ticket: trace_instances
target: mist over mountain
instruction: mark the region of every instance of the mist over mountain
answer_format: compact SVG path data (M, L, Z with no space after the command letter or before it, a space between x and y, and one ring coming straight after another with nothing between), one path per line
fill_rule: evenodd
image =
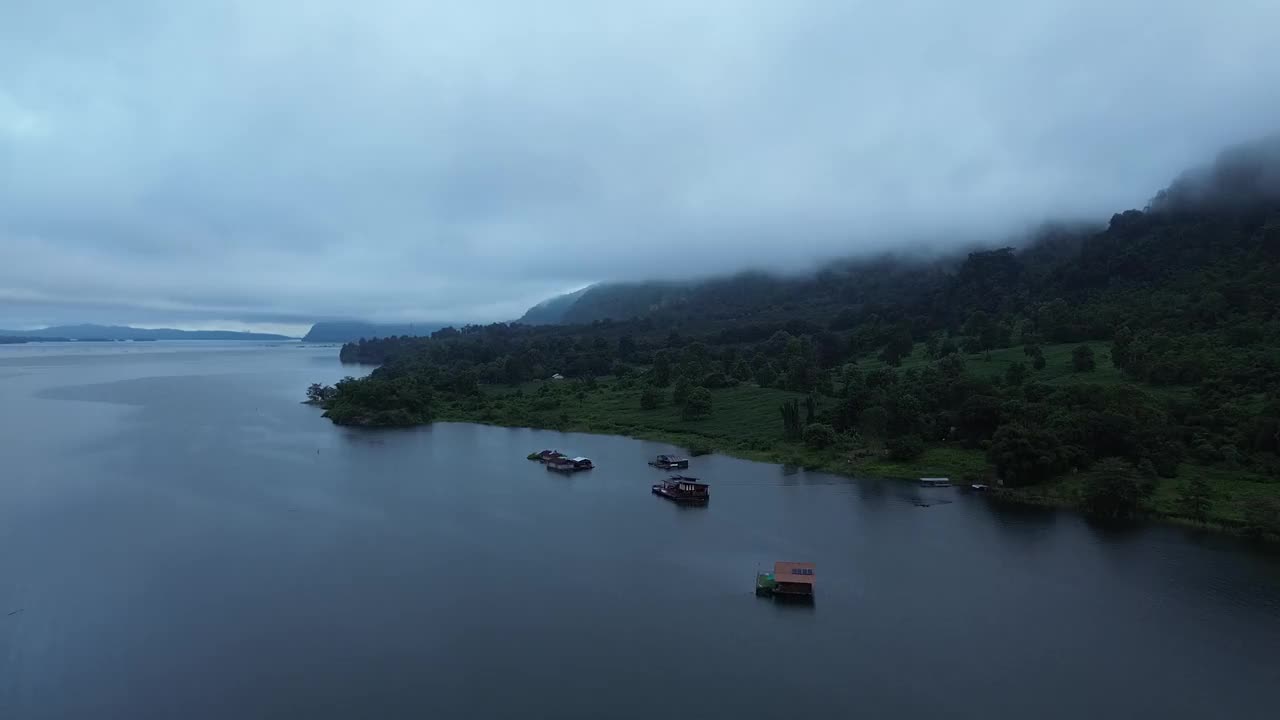
M1224 213L1245 216L1271 213L1280 202L1280 138L1279 134L1227 148L1212 162L1186 170L1152 197L1145 211L1131 210L1116 213L1109 221L1048 222L1020 237L947 250L888 253L831 261L812 272L774 273L754 271L697 280L602 283L540 303L521 319L538 318L539 322L570 325L641 317L672 324L748 318L762 322L780 322L803 307L803 314L830 316L852 306L902 303L905 288L939 288L974 256L1009 246L1031 265L1041 268L1073 258L1088 241L1094 247L1125 231L1130 222L1144 228L1161 215L1196 213ZM1135 257L1135 263L1112 279L1118 284L1150 274ZM1205 252L1212 252L1212 245L1203 246L1206 238L1198 238Z
M576 291L557 296L541 302L527 310L516 322L530 325L557 324L563 322L566 311L570 309L580 297L592 290L594 286L588 286Z
M1159 212L1183 212L1259 208L1264 208L1280 197L1280 132L1259 140L1235 146L1223 151L1211 164L1187 170L1152 199L1148 209Z

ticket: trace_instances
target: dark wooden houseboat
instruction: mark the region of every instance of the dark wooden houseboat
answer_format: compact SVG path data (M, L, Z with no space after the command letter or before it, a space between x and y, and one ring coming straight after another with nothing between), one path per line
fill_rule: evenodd
M706 504L709 500L709 486L695 478L677 475L652 486L653 493L682 504Z
M553 471L569 473L593 469L594 466L591 460L585 457L579 457L571 458L562 457L548 461L545 468L549 471Z
M565 456L561 453L555 450L547 449L532 453L527 456L529 460L534 460L546 463L558 459L563 459Z
M648 462L651 466L666 470L673 469L687 469L689 466L689 459L670 455L663 454L657 456L655 460Z

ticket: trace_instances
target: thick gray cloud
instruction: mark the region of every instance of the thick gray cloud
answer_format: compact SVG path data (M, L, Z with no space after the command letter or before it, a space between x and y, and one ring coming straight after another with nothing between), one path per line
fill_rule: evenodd
M1000 237L1046 218L1099 218L1144 202L1183 168L1207 160L1222 147L1273 131L1280 120L1280 2L1255 1L1073 0L967 2L735 1L421 3L413 0L49 3L19 1L0 8L0 325L87 319L193 325L224 321L289 324L315 317L484 320L513 317L537 299L593 281L728 271L747 266L794 269L823 257L924 242L936 245Z

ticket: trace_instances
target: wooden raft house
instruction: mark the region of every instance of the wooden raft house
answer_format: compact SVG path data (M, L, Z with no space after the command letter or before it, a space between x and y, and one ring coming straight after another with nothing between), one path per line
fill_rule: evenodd
M687 469L689 466L689 459L670 455L662 454L657 456L655 460L649 462L648 464L654 467L666 470L673 469Z
M950 487L952 483L949 478L928 477L924 477L919 479L920 486L925 487Z
M533 460L546 463L566 457L558 451L549 449L543 450L531 453L527 456L529 460Z
M802 562L780 562L775 562L773 572L757 573L756 594L781 600L794 600L811 603L814 597L815 575L816 567L814 563Z
M702 505L709 503L709 486L696 478L677 475L652 486L652 493L681 504Z
M551 471L570 473L587 470L591 470L594 466L591 460L585 457L578 457L570 458L561 457L559 458L546 462L546 470Z

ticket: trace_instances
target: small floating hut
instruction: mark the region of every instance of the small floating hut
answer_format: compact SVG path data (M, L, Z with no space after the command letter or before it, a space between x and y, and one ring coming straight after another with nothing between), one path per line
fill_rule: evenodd
M756 582L756 594L781 600L812 601L814 597L815 575L816 567L814 563L804 562L780 562L775 562L773 572L758 572Z
M562 457L552 460L546 462L546 470L553 471L569 473L593 469L594 465L590 459L585 457L579 457L569 458Z
M647 464L665 470L674 469L687 469L689 466L689 459L672 455L661 454Z
M652 486L652 493L682 504L695 504L700 505L709 503L709 485L696 478L675 475L666 480Z

